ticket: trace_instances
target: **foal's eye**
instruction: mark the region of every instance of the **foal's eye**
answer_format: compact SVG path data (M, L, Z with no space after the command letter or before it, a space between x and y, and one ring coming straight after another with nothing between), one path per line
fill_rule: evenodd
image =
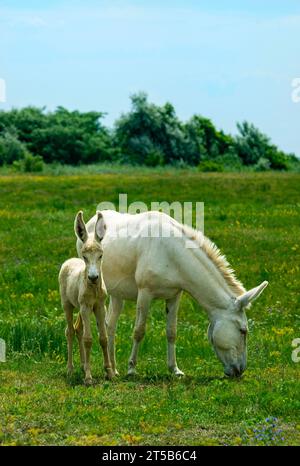
M87 261L87 257L85 256L83 256L83 260L86 261Z
M245 328L241 328L240 331L242 335L246 335L247 333L247 329Z

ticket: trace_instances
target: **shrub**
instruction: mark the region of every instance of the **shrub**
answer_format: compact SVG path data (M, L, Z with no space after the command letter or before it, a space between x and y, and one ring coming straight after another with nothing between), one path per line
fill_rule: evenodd
M255 126L246 122L239 124L238 122L237 126L239 133L235 139L235 150L245 165L252 165L256 164L261 157L266 157L267 153L271 146L269 138L258 130Z
M158 166L163 164L164 157L160 150L153 150L152 152L148 153L144 161L145 165L151 167L153 167Z
M41 156L34 156L28 152L26 152L23 158L17 161L13 161L13 166L17 171L29 173L27 172L39 172L43 171L44 165L43 160Z
M173 165L175 168L182 169L186 169L190 168L190 165L185 160L181 159L178 159L180 160L174 162Z
M261 157L258 161L256 165L254 167L255 171L263 172L264 171L270 170L271 166L270 162L267 158L263 157Z
M292 171L299 172L300 172L300 160L296 155L291 153L287 155L287 169Z
M267 157L270 163L270 167L273 169L282 170L286 170L288 167L288 159L286 155L282 152L277 150L277 148L270 148L270 149L267 153Z
M224 166L224 168L229 169L239 170L242 169L243 165L242 161L238 155L233 151L229 151L223 155L219 156L215 159L216 162Z
M199 152L197 140L197 135L192 126L181 122L176 115L174 107L168 102L163 106L159 106L148 102L147 95L143 93L140 93L132 96L132 108L130 112L121 116L115 123L114 138L115 145L117 145L126 156L123 160L134 164L160 165L165 164L175 165L177 161L182 160L186 161L190 165L197 165L199 158Z
M206 161L202 161L198 166L198 168L200 172L223 172L224 170L224 169L223 165L217 162L210 160L204 160Z
M15 135L8 132L5 132L0 138L0 165L6 164L10 164L17 160L18 160L24 157L26 153L26 145L21 142L18 139Z

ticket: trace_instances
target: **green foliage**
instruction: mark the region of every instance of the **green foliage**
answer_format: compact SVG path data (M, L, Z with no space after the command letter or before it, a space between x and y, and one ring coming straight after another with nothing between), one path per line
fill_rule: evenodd
M198 168L200 172L223 172L224 170L224 168L222 164L218 162L211 160L206 160L201 162L200 163L198 167Z
M235 150L245 165L255 165L255 169L259 171L262 170L273 169L286 170L288 167L289 156L285 154L272 144L269 138L258 130L255 126L246 122L237 125L240 134L235 138ZM269 160L269 165L264 161Z
M37 129L42 128L47 126L47 118L44 112L44 107L43 109L32 107L27 107L22 109L13 109L9 111L0 111L0 133L4 131L15 132L19 140L25 143L31 143L33 131Z
M270 163L270 167L273 169L282 170L286 170L288 167L288 156L281 151L280 151L275 147L274 146L267 152L267 157Z
M260 172L266 171L270 169L270 162L267 158L263 157L260 157L258 161L254 167L255 171L262 171Z
M18 140L25 144L27 148L32 154L41 156L46 163L57 162L69 164L90 163L102 161L111 160L113 153L111 137L107 129L101 125L100 120L104 114L97 112L91 112L81 113L77 111L69 111L62 107L58 107L55 112L45 113L43 109L29 107L19 110L14 109L9 112L0 112L0 134L6 131L14 131ZM11 156L6 163L10 163L22 157L16 157Z
M239 171L243 169L243 164L241 160L231 147L229 151L219 156L214 161L220 164L225 168L223 169L234 171Z
M27 151L26 146L13 134L6 131L1 134L0 132L0 165L13 163L13 161L18 160L22 158L26 155Z
M268 137L264 135L253 125L246 122L239 124L238 122L237 127L240 134L236 137L235 144L235 149L237 153L242 160L245 165L252 165L257 163L260 158L267 158L267 154L269 150L270 146L270 142Z
M193 116L187 123L182 123L176 115L174 107L169 103L161 107L148 102L146 94L142 93L132 96L132 110L117 121L115 127L115 143L125 155L125 161L137 164L148 164L147 159L151 154L151 162L154 166L153 154L157 154L155 158L156 164L166 164L177 165L181 163L193 166L198 165L200 160L209 159L214 159L233 150L234 141L232 137L216 129L210 120L197 115Z
M208 119L202 117L198 115L194 115L191 119L187 124L187 127L191 134L193 134L194 141L197 146L200 155L200 159L214 159L221 155L226 154L224 153L229 152L233 145L233 139L230 135L226 135L221 131L217 131L212 122Z
M39 155L34 156L28 152L27 152L22 159L13 161L13 168L18 171L26 173L31 172L42 172L43 170L44 164L43 159L41 156L37 156Z
M47 126L33 131L32 136L32 141L30 147L33 153L42 155L45 162L57 161L68 164L89 163L106 160L110 159L111 142L107 131L100 123L101 113L93 112L81 113L77 111L71 112L59 106L55 113L46 114Z
M177 117L173 106L169 102L161 107L151 104L147 100L147 95L143 93L132 95L132 109L127 115L122 115L115 125L115 143L125 155L126 162L130 162L136 164L157 165L174 163L180 160L185 160L190 164L194 164L198 161L199 156L184 126Z
M15 161L23 158L26 150L35 155L41 156L46 163L56 163L73 165L101 163L109 162L154 167L169 165L176 166L197 167L201 161L214 161L226 170L241 171L245 165L259 171L268 169L283 170L291 169L300 171L300 161L294 156L283 153L262 133L253 125L246 122L237 125L239 134L235 137L217 130L212 121L198 114L183 123L177 116L174 107L168 102L161 106L149 102L146 94L142 92L131 96L132 108L128 113L122 115L115 123L114 127L111 131L100 122L104 115L100 112L88 112L70 111L60 106L53 112L46 112L44 108L29 107L7 111L0 111L0 164L11 164ZM269 161L269 169L267 163L262 163L263 159Z
M287 166L287 170L297 172L299 173L300 171L300 159L294 154L288 154L286 157Z

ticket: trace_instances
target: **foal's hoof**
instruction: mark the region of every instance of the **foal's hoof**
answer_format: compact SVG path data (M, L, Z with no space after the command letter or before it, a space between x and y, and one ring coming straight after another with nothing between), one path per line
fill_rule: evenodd
M131 377L136 375L137 373L135 368L131 367L128 369L127 376Z
M74 371L74 367L68 367L67 370L67 377L71 377L73 375Z
M117 369L116 369L112 371L114 372L113 373L115 377L118 377L120 375Z
M93 381L92 377L88 377L90 378L85 378L84 383L86 386L91 386L93 382Z
M107 369L106 372L106 379L111 380L114 378L115 374L113 370L111 369Z

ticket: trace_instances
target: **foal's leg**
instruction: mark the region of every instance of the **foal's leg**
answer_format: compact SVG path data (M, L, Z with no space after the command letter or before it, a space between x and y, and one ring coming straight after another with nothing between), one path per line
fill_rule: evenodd
M168 358L168 367L170 371L177 376L181 376L185 374L178 368L176 360L176 347L175 343L176 341L177 319L177 313L181 296L181 292L173 298L166 301L167 325L166 331L167 335L168 345L168 352L167 350Z
M119 316L123 308L123 302L121 299L111 296L109 306L109 310L107 320L108 344L110 359L114 375L119 375L119 374L116 368L115 345L115 339L116 327Z
M108 379L112 379L114 375L113 370L112 372L111 364L108 351L108 341L106 328L105 317L105 308L104 301L100 301L94 308L94 312L96 317L97 324L99 335L99 342L102 349L104 361L104 368L106 372Z
M81 368L84 369L85 357L84 351L83 336L83 328L82 319L80 313L79 313L77 317L76 321L74 325L74 328L76 335L78 341L80 354Z
M145 334L146 325L146 321L152 298L151 294L146 290L139 290L137 300L136 319L133 337L133 345L131 355L129 360L128 369L128 375L132 375L135 374L135 368L137 361L138 349L141 342Z
M90 354L92 343L92 335L91 331L90 318L91 310L85 306L80 307L80 314L82 319L83 329L83 337L84 351L85 359L84 363L85 379L85 383L89 386L92 382L92 378L90 366Z
M68 302L64 302L63 307L65 314L67 325L65 332L66 337L67 341L68 351L67 370L67 374L70 375L73 373L74 366L73 363L73 340L74 336L73 317L73 312L74 308L72 304Z

